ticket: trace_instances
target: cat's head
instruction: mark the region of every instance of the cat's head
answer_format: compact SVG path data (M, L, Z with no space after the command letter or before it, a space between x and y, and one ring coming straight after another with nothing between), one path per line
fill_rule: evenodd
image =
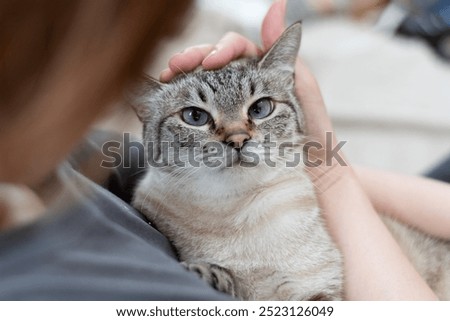
M299 146L304 137L303 130L302 113L294 91L294 69L301 38L301 23L296 23L287 29L265 55L260 59L243 59L233 62L221 69L212 71L198 70L188 74L178 76L169 83L162 83L150 78L145 78L135 90L132 104L144 125L144 143L151 144L150 150L153 166L160 160L166 170L176 170L179 166L202 167L222 171L231 167L240 170L276 164L283 167L283 159L295 146Z

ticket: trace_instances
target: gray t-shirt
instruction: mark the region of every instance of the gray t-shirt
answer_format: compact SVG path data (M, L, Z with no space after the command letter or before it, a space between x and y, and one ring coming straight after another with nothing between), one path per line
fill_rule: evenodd
M94 183L65 163L60 172L64 177L64 181L69 183L57 205L41 220L25 227L0 233L0 300L226 300L231 298L211 288L195 275L184 270L177 261L175 253L166 238L148 224L142 215L125 202L106 189Z

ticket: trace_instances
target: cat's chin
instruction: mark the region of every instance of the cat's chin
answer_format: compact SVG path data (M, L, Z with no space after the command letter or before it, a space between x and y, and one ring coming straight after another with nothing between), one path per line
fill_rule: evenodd
M253 161L249 161L244 159L239 158L230 163L225 164L217 168L217 170L225 174L230 175L247 175L263 174L268 166L262 162L258 161L257 162Z
M247 188L251 186L255 187L260 184L264 184L282 173L262 162L249 162L242 160L237 160L230 166L224 166L212 169L208 169L203 172L204 177L207 177L210 182L213 182L224 187L231 186L235 187L242 186L243 188ZM246 187L243 185L250 185Z
M231 157L225 159L223 162L222 170L226 170L233 169L237 171L247 171L253 169L260 169L266 165L260 155L254 151L254 152L245 149L244 152L238 152L235 150L231 153Z
M240 170L244 170L244 171L249 169L262 167L261 166L261 164L258 160L258 162L252 161L254 160L249 161L242 158L238 158L235 160L230 164L222 168L222 169L226 170L229 169Z

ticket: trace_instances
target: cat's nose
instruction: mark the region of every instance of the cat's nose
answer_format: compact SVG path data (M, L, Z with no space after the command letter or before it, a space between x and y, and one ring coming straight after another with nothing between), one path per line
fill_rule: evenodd
M246 142L250 139L250 135L246 132L238 132L240 133L235 133L231 134L226 137L225 142L232 147L236 149L239 149L243 147Z

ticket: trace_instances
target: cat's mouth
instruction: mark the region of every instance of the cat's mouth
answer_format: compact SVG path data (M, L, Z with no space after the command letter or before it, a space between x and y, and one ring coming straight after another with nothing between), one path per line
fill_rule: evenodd
M228 157L226 167L255 167L259 164L260 160L257 153L256 153L248 148L243 147L245 148L234 148L230 151L231 157Z
M242 168L256 167L262 163L264 163L265 157L264 158L265 150L262 144L257 142L250 142L239 148L234 146L222 144L221 145L215 144L208 145L203 147L201 152L202 156L201 158L207 168L217 168L223 170L227 168L235 168L244 167Z

